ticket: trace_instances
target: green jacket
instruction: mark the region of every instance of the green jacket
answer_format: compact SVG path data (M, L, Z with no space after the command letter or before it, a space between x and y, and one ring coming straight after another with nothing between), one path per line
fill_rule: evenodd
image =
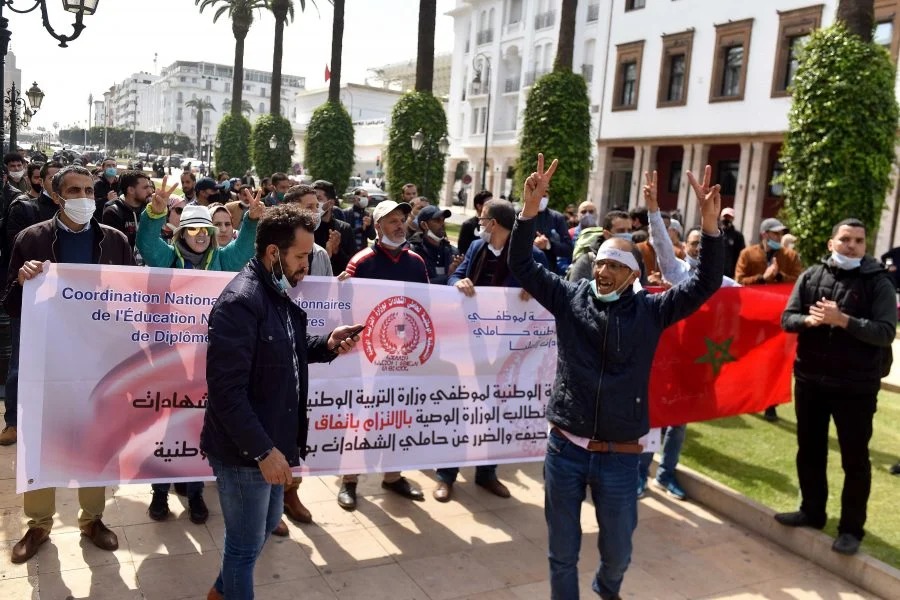
M159 216L151 214L149 205L140 215L140 224L136 238L136 244L146 266L170 268L186 268L185 261L176 245L168 243L159 235L166 221L166 213ZM205 264L195 267L203 270L236 272L241 270L254 255L257 221L249 219L245 213L242 221L242 225L237 237L223 248L216 247L214 235L205 257Z

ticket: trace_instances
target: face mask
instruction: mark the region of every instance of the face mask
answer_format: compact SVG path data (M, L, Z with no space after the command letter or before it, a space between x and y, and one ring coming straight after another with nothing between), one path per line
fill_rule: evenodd
M286 193L280 192L276 192L275 196L278 201L278 202L282 202L284 200L285 194Z
M613 234L613 237L616 238L623 239L628 241L631 242L633 238L633 234L630 232L625 232L623 233L617 233Z
M547 207L549 202L549 198L545 196L541 198L539 206L539 212L541 212L545 211Z
M104 170L104 175L109 178L113 178L116 177L117 173L117 169L115 168L108 168Z
M440 237L435 234L430 230L428 230L426 234L426 236L436 242L441 242L446 238Z
M699 258L695 258L690 256L691 255L687 255L685 260L692 269L694 269L698 267L700 263Z
M43 189L42 185L38 184L36 185L32 183L32 187L35 193L39 195L42 193Z
M724 229L729 229L733 228L733 222L730 220L725 220L721 223Z
M396 249L401 247L405 242L397 243L391 241L389 237L385 233L381 238L380 243L388 248L392 249Z
M230 181L226 181L221 184L224 191L229 191L231 187L231 185ZM283 199L283 195L282 193L282 197Z
M609 303L614 302L620 299L621 293L629 284L627 280L624 286L618 290L605 294L601 294L598 292L596 279L592 279L590 285L595 297L602 302Z
M485 229L481 229L480 233L479 231L479 236L482 241L488 244L491 238L491 232L486 231Z
M582 215L579 221L580 227L583 229L591 227L595 227L597 224L597 219L596 214L592 213L586 213Z
M26 173L26 171L22 170L20 171L10 171L9 173L9 177L17 181L21 179Z
M768 241L767 239L767 245L770 250L772 250L776 251L781 249L782 248L782 244L769 239Z
M831 258L834 265L840 269L845 270L851 270L860 267L862 258L853 258L847 257L833 250Z
M89 198L65 199L64 214L74 222L79 225L86 225L92 218L96 208L96 204L94 200Z
M273 281L277 288L283 292L287 293L287 290L293 287L288 280L284 273L279 251L278 258L279 271L281 271L281 274L280 278L276 277L274 271L272 275Z
M317 215L314 229L317 229L316 230L321 226L322 222L322 215L323 217L325 211L324 210L320 204L317 209Z
M367 208L369 200L368 197L358 197L358 204L361 209L363 209Z

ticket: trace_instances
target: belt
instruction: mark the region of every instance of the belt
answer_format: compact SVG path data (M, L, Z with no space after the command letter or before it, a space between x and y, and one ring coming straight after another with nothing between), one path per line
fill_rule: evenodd
M643 445L639 443L639 440L634 440L622 442L613 442L607 441L589 440L588 445L586 449L591 452L604 453L612 453L639 454L643 453ZM554 426L551 431L563 437L567 437L558 427Z

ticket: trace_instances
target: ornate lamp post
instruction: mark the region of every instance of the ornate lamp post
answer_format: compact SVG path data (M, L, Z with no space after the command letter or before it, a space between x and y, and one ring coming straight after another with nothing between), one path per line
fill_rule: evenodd
M446 135L442 135L435 146L434 142L429 142L421 129L411 136L411 146L414 152L417 156L424 152L426 162L424 171L423 192L423 196L428 197L428 174L431 160L435 153L435 149L438 157L442 159L449 149L449 141Z
M31 118L39 109L42 103L45 94L41 91L36 82L32 86L25 94L27 98L28 102L23 98L20 90L15 85L14 81L12 85L7 91L3 103L9 106L10 132L10 150L14 152L17 147L17 126L20 120L24 126L27 126ZM23 107L23 116L19 118L19 108ZM0 115L5 111L0 110Z

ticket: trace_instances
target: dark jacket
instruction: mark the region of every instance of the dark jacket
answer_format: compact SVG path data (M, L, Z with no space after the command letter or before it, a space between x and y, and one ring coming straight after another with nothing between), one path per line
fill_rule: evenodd
M26 261L58 262L59 251L57 217L35 224L21 231L14 244L8 269L7 284L2 303L10 316L17 317L21 316L22 287L18 285L18 271ZM131 248L122 233L92 220L89 225L95 229L92 264L100 264L133 266L135 264Z
M306 313L275 286L271 275L255 257L232 280L220 294L210 314L206 372L208 399L200 441L202 451L226 464L237 466L257 466L255 458L276 446L291 466L297 466L301 457L305 458L308 420L306 406L308 387L308 362L331 362L337 355L327 349L327 336L308 336ZM291 322L294 334L293 349L287 327L287 318ZM293 355L296 351L298 371L295 376Z
M331 257L332 270L335 274L339 274L345 270L349 261L357 251L352 229L349 224L335 217L333 212L331 221L323 221L314 234L315 242L325 249L329 237L330 231L337 230L341 237L339 247Z
M137 233L140 221L140 215L144 208L133 208L125 203L121 197L107 204L103 210L101 221L104 224L120 231L125 235L132 248L136 248L136 241Z
M110 191L114 192L118 196L119 179L117 177L110 183L106 177L102 176L94 185L94 195L96 206L94 217L97 221L102 221L103 210L109 200L108 195Z
M436 247L427 241L420 231L409 240L410 248L424 260L428 273L429 283L443 285L447 284L450 275L449 268L458 251L446 238Z
M555 210L548 208L534 217L536 231L545 235L551 242L550 248L543 251L553 272L560 272L556 260L561 259L566 263L570 262L573 254L574 244L569 234L565 216Z
M877 393L880 387L882 360L890 357L882 353L889 352L895 336L897 320L896 298L892 282L884 268L874 258L866 256L858 269L842 270L832 265L829 259L804 271L798 279L782 317L782 326L785 331L799 334L794 371L796 379L861 393ZM807 327L804 322L810 307L824 297L835 301L843 312L850 316L847 328L828 326Z
M386 250L377 240L372 246L355 254L345 269L351 277L403 281L415 283L429 283L427 268L424 261L419 255L405 247L395 256Z
M559 346L556 377L546 416L550 422L575 435L604 441L623 442L638 439L649 430L648 391L651 366L659 339L666 327L696 311L722 285L723 253L721 237L702 236L701 262L696 275L662 293L648 294L645 290L635 293L629 287L616 302L601 302L594 296L588 279L575 283L568 282L537 264L532 258L531 249L535 234L534 219L524 220L518 219L513 230L509 259L510 268L525 290L554 315Z
M354 241L357 251L368 247L368 240L374 240L376 236L374 225L374 221L371 220L371 212L354 205L342 210L344 217L342 220L346 222L350 225L354 235ZM370 223L367 229L362 227L363 219L367 214L370 218Z
M474 232L478 229L479 221L477 216L469 218L461 224L458 240L458 244L459 252L465 255L471 245L477 238Z
M7 237L5 241L7 258L19 233L26 228L34 224L51 219L58 212L59 206L46 193L42 193L37 199L20 197L10 206L8 215L5 224L6 233Z
M477 239L471 245L462 262L452 274L447 282L448 285L453 285L465 278L469 278L475 285L480 274L484 256L488 252L487 245L483 240ZM548 267L545 255L542 251L532 246L532 258L543 267ZM504 287L522 287L511 272L498 285ZM508 241L500 258L508 261L509 241Z
M729 228L723 228L723 242L725 250L725 268L724 275L734 279L737 262L741 252L746 246L744 236L734 227Z
M27 194L18 192L17 188L7 185L2 196L2 204L0 204L0 231L2 231L2 251L0 251L0 265L5 270L9 263L12 246L16 236L23 227L16 224L21 221L20 216L25 210L30 215L35 210L34 200ZM9 233L11 225L15 233ZM32 221L29 225L34 223L39 221ZM13 223L9 222L12 217ZM13 217L12 212L16 213Z

